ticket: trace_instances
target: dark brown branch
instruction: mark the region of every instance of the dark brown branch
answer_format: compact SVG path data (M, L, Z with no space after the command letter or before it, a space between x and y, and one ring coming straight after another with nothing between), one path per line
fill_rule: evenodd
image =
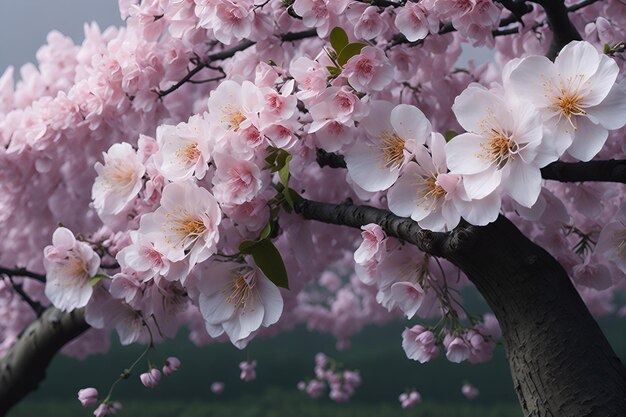
M552 42L546 56L553 61L563 47L572 41L577 40L582 40L581 36L570 20L568 14L569 11L563 0L531 0L542 6L546 14L548 22L553 34Z
M34 279L43 283L46 281L45 275L39 274L28 270L24 268L15 268L13 269L0 266L0 275L6 275L10 277L26 277Z
M626 183L626 160L615 160L602 160L583 162L565 162L557 161L552 163L541 169L542 178L549 180L554 180L562 182L607 182ZM343 155L331 152L327 152L322 149L317 149L316 157L318 165L321 167L327 166L333 168L346 168L346 164Z
M204 60L198 60L194 67L190 69L184 77L166 90L160 90L156 91L159 98L161 98L175 91L188 82L198 73L206 68L215 69L217 68L211 68L211 63L233 57L237 52L244 51L257 43L250 40L245 40L245 41L231 48L208 55ZM317 36L317 33L315 29L308 30L299 32L287 33L280 35L281 42L290 42L312 37Z
M87 330L89 326L85 323L83 309L76 310L70 313L63 312L53 307L48 307L41 317L31 323L20 335L14 344L0 361L0 416L4 416L10 408L16 404L29 393L37 389L40 383L45 377L47 368L52 359L63 346Z
M461 269L484 296L499 321L515 387L525 416L530 417L567 416L621 416L626 408L626 370L590 314L563 268L549 253L526 238L509 220L502 216L487 226L479 227L463 224L448 234L423 231L412 220L400 218L380 209L346 203L337 205L301 199L295 205L296 211L308 219L357 228L368 223L377 223L390 235L414 244L425 252L448 259Z
M588 6L600 1L601 0L584 0L579 3L569 6L568 9L569 12L574 12Z
M45 309L42 304L34 300L25 292L21 283L16 283L12 276L8 276L8 278L14 291L21 297L23 301L27 303L35 313L35 314L39 318Z
M600 160L594 161L569 163L557 161L548 165L541 170L543 179L555 180L563 182L584 182L588 181L603 182L611 182L626 183L626 160Z
M528 3L524 0L494 0L500 3L508 10L512 13L509 19L511 18L519 22L523 25L522 16L532 11L532 5ZM503 21L501 21L499 26L503 26Z
M339 204L322 203L301 198L295 202L294 208L296 212L300 214L305 218L331 224L343 225L359 229L363 226L372 223L380 225L387 234L415 245L423 251L433 255L439 255L439 247L441 242L447 235L443 233L435 233L421 229L418 224L409 218L403 218L395 215L386 210L364 205L356 205L349 201Z

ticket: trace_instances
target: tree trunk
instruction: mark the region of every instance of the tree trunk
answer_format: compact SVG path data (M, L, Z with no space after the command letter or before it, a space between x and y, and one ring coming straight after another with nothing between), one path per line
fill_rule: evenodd
M484 296L500 323L515 389L526 417L580 417L587 416L610 417L626 417L626 370L586 307L563 268L549 253L526 238L509 220L501 216L496 222L481 228L467 227L452 236L441 248L443 255L461 268Z
M37 389L40 382L44 380L47 368L52 359L64 345L80 335L89 328L84 319L84 310L80 309L67 313L50 306L41 316L30 324L22 333L14 344L0 361L0 416L4 416L10 409L29 393Z

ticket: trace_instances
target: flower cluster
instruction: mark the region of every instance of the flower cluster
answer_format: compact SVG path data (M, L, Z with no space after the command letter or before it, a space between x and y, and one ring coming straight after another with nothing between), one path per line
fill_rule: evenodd
M358 370L339 370L340 366L332 359L322 353L318 353L315 357L315 373L316 377L306 382L302 381L298 383L298 389L307 393L311 398L318 399L323 395L327 387L330 389L329 398L336 402L347 402L354 393L356 389L361 383L361 378Z

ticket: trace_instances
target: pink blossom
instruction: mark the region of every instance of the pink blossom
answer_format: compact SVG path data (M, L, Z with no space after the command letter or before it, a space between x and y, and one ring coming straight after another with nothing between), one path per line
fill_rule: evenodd
M83 406L89 406L93 405L97 402L98 396L98 390L92 387L88 387L90 388L85 388L78 391L78 398Z
M84 306L88 303L93 291L90 281L96 274L100 265L100 258L87 243L76 241L71 231L63 227L59 227L55 231L52 238L52 245L44 248L44 266L46 270L46 277L45 294L56 307L65 311L70 311Z
M226 154L215 154L215 159L217 170L213 178L213 192L216 198L221 204L234 205L252 201L260 191L263 184L259 167L255 163L245 160L237 160Z
M224 383L222 382L213 382L210 387L211 392L216 395L219 395L223 393L224 389Z
M405 6L400 9L396 16L395 23L396 28L406 37L408 41L413 42L425 38L429 32L435 32L438 30L439 20L429 12L427 8L421 3L416 3L408 2Z
M446 357L450 362L459 363L467 359L470 355L470 347L464 339L460 337L454 337L450 335L446 335L444 339L444 345L446 349Z
M427 362L439 355L439 347L437 346L434 334L420 325L416 325L411 328L406 328L402 334L402 346L408 358L423 363Z
M221 220L221 212L215 199L211 193L191 182L170 183L164 187L161 199L161 206L153 213L148 213L141 218L139 233L144 234L154 243L154 248L169 260L173 262L180 261L189 256L189 261L191 265L204 260L214 253L216 244L219 239L219 233L217 228Z
M169 376L179 369L181 363L179 359L175 357L168 357L165 362L165 364L162 369L164 375Z
M403 409L407 409L412 408L416 405L421 404L421 395L417 391L413 390L412 391L403 393L399 395L399 400Z
M241 371L240 375L240 379L246 382L252 381L252 380L256 379L256 369L257 361L245 361L238 364Z
M152 368L147 372L141 374L140 379L143 385L148 388L153 388L157 385L160 380L161 376L161 372L156 368Z
M360 53L350 58L343 67L342 75L348 78L350 85L357 90L365 92L370 91L381 91L392 81L394 73L393 67L390 63L382 49L375 47L367 46L362 49Z
M468 383L463 384L463 385L461 390L463 395L469 400L473 400L475 398L479 395L479 390L475 387Z
M111 146L106 154L104 152L104 166L99 161L95 165L95 169L98 174L95 180L92 190L92 197L95 207L99 214L112 215L119 214L139 192L143 185L142 178L145 172L145 168L134 149L127 143L119 143Z

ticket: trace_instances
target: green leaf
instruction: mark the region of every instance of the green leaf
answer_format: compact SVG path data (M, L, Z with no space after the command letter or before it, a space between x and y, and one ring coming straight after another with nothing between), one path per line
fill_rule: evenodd
M446 132L445 131L444 135L443 135L446 141L447 142L448 142L453 138L458 135L458 133L454 131L450 130Z
M258 243L257 241L249 240L244 240L239 246L239 252L243 254L248 254L252 252L252 247L253 247Z
M287 187L290 176L290 171L289 162L291 161L292 157L291 155L287 154L287 156L284 161L284 163L278 172L281 181L284 186Z
M109 278L107 275L103 274L97 274L92 278L90 279L89 284L90 286L95 287L102 279Z
M338 59L337 60L340 65L345 65L350 58L359 54L364 47L369 45L365 43L359 42L357 43L350 43L344 47L338 55Z
M279 251L269 239L263 239L255 244L251 249L251 253L256 264L267 277L276 285L283 288L289 289L288 278L285 266Z
M328 66L326 67L329 72L331 76L335 77L341 74L341 69L337 67L333 66Z
M349 44L349 39L347 33L340 27L336 27L331 30L330 36L330 41L331 45L338 55L339 53L345 46Z
M259 239L262 240L267 238L270 234L272 230L272 224L271 219L261 232L260 237Z

